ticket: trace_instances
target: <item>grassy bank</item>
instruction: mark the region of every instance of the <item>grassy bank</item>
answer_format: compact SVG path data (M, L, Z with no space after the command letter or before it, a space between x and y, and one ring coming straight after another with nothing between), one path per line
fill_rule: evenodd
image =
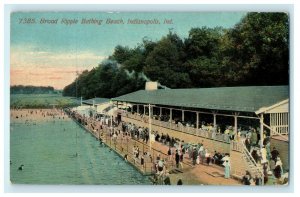
M72 97L64 97L60 94L11 94L10 97L10 108L52 108L54 104L57 107L68 107L75 106L79 104L79 101Z

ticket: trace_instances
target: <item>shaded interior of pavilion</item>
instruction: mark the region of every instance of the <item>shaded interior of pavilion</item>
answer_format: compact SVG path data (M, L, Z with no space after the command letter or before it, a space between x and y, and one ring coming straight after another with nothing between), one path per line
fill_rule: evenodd
M242 135L252 129L260 130L260 117L254 113L248 112L238 112L230 111L218 110L187 108L174 108L173 106L151 105L144 104L130 103L128 108L125 110L129 113L137 115L145 118L149 117L149 112L152 119L157 120L164 122L171 123L185 127L189 127L197 129L207 129L214 130L219 133L224 133L227 128L231 129L235 131L235 132L240 131ZM264 115L264 123L269 125L270 120L269 115ZM267 127L264 130L269 137L270 131Z

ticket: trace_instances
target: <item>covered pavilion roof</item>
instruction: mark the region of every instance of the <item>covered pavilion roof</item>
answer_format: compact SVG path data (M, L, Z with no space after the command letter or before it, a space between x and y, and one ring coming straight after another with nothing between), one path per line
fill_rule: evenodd
M116 97L111 100L116 101L143 104L147 104L178 107L201 109L220 110L244 112L258 112L262 108L270 106L289 98L289 86L244 86L242 87L228 87L206 88L180 89L161 89L148 91L146 90L141 90L117 97Z

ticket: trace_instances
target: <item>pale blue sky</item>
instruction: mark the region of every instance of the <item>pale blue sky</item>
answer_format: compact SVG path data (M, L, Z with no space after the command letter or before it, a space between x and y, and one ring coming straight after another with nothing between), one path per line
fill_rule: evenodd
M38 76L39 70L44 72L48 68L59 73L63 73L54 69L55 68L63 69L70 73L74 71L75 66L77 70L90 69L95 66L112 53L115 46L120 45L132 47L136 46L145 37L154 41L158 40L169 32L170 28L182 38L186 38L190 29L194 27L212 27L221 26L227 28L233 27L247 13L243 12L169 12L166 13L158 12L129 13L131 12L114 13L94 12L30 12L20 12L11 14L11 70L17 72L12 72L12 84L22 84L29 79L34 79L34 76ZM80 23L82 18L91 19L102 19L104 24L100 25L83 25L79 24L69 26L60 23L63 18L68 19L78 19ZM128 19L157 19L162 23L159 25L134 25L126 24ZM56 79L52 85L60 88L68 84L73 80L75 75L67 77L65 76ZM126 23L122 25L109 25L105 24L106 18L117 19L122 19ZM32 70L29 74L33 76L19 81L17 73L21 74L21 69ZM58 19L58 25L39 24L41 18L50 19ZM19 19L25 19L35 18L36 24L20 24ZM172 19L173 24L163 24L164 19ZM36 85L40 79L28 81L34 83L30 85ZM53 79L53 72L49 79Z

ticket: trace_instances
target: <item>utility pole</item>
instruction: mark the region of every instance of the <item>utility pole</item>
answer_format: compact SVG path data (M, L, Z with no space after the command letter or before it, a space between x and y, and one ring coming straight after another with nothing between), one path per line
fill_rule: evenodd
M149 143L150 151L151 153L151 148L152 150L151 145L151 105L150 104L148 105L149 111Z

